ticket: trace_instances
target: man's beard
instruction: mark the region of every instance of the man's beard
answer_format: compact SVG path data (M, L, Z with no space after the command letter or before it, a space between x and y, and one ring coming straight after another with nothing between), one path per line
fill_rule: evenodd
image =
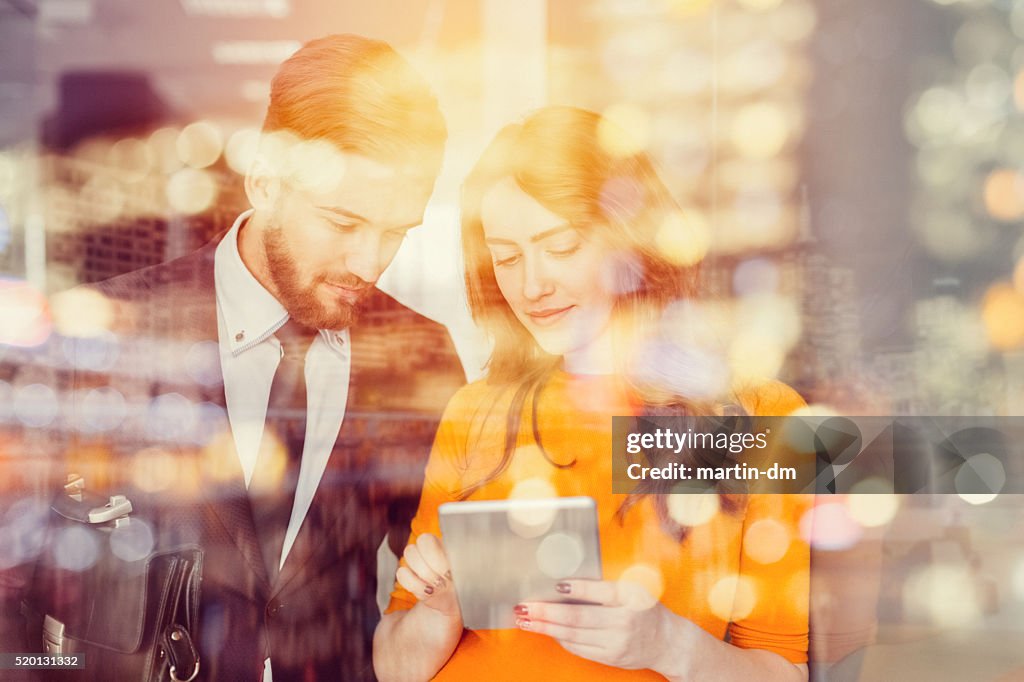
M281 226L273 226L266 229L263 236L263 245L270 276L276 289L277 298L292 319L307 327L317 329L344 329L355 323L358 319L365 296L353 304L338 298L335 306L325 306L317 299L316 290L320 284L326 282L326 277L318 276L307 286L303 286L299 267L286 246ZM353 288L367 284L361 280L350 282Z

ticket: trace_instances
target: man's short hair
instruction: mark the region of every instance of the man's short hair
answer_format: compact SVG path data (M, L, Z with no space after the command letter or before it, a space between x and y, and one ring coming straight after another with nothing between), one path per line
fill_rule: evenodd
M342 151L354 153L390 163L415 163L436 172L442 156L447 130L435 96L421 75L386 43L351 34L334 34L308 42L281 65L272 81L269 105L263 127L264 133L287 131L301 139L329 141Z

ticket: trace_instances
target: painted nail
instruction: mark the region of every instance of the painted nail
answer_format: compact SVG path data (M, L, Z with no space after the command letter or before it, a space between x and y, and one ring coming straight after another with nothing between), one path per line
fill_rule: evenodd
M424 588L424 592L428 595L432 595L434 591L434 587L430 585L426 585Z
M518 615L523 616L528 615L528 609L525 605L519 604L514 607L514 612Z
M571 584L564 582L558 582L555 587L556 591L563 594L569 594L571 591Z
M516 619L516 625L521 629L529 629L531 625L531 621L528 619L522 618L524 619Z

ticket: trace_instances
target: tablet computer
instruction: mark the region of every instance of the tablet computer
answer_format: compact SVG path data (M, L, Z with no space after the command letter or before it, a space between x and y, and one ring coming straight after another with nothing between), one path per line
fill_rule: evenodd
M600 551L595 500L589 497L454 502L442 504L439 509L440 526L465 627L472 629L515 628L514 606L523 601L573 601L555 590L556 582L566 578L601 579Z

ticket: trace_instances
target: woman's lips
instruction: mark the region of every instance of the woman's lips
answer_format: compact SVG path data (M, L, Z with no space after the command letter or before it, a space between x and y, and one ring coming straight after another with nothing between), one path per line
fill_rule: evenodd
M531 319L532 322L538 326L549 326L555 324L565 316L575 305L570 305L562 308L551 308L527 312L527 316Z

